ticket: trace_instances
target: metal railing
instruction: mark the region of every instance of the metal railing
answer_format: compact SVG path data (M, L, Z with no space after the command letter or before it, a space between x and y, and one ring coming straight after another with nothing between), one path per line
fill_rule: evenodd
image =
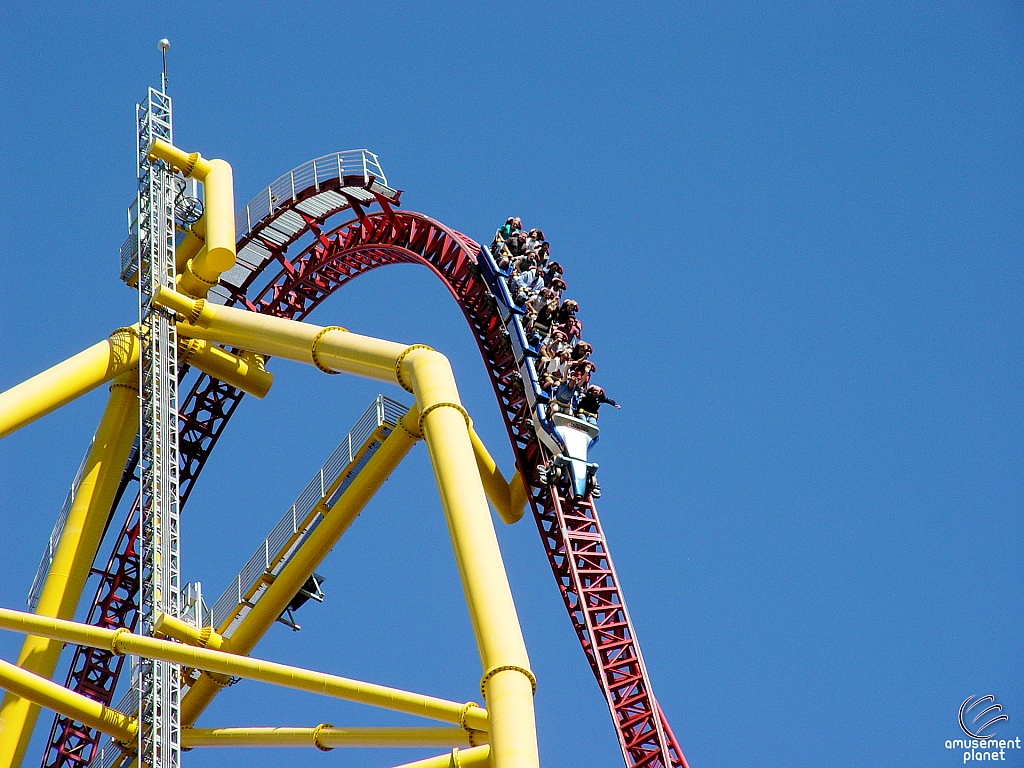
M384 437L377 431L384 426L388 435L408 409L405 405L379 394L310 481L299 496L211 608L211 625L229 637L231 627L225 629L224 622L238 618L239 607L253 606L261 593L259 583L264 574L277 576L308 536L316 529L323 517L316 509L333 506L376 451ZM344 478L328 499L327 495L339 478Z
M261 191L242 209L236 213L236 238L241 238L251 232L252 228L287 203L295 202L297 194L313 185L318 191L325 181L347 177L361 177L364 185L370 184L371 178L375 180L373 188L388 195L395 191L387 187L387 180L376 154L364 148L333 153L307 162L281 176ZM129 207L127 215L129 234L120 249L121 279L128 283L134 275L137 250L138 203L136 199Z
M38 568L27 597L27 603L30 613L35 611L42 589L51 566L72 505L76 496L94 441L94 437L78 469L48 541L47 546Z
M296 199L296 194L311 186L319 190L321 184L329 180L355 176L362 177L364 184L369 184L372 177L386 187L387 181L376 154L364 149L338 152L308 161L278 178L258 194L236 216L236 238L241 238L250 232L254 226L286 203L293 203Z
M127 215L128 236L120 249L120 279L129 284L137 270L138 228L138 200L136 199L128 206Z

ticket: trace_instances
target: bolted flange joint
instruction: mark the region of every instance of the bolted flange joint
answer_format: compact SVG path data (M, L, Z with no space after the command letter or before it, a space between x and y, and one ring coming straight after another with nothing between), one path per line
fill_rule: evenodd
M480 681L480 687L481 693L486 701L486 683L497 674L504 671L517 671L524 675L530 681L533 694L535 695L537 687L536 678L530 670L516 665L499 665L491 668L485 672Z

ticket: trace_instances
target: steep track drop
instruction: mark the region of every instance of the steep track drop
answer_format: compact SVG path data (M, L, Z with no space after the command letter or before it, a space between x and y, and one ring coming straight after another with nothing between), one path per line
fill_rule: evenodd
M224 304L300 321L338 288L360 274L387 264L416 263L429 267L447 286L469 322L494 387L520 474L526 481L530 503L552 570L576 632L610 708L626 765L649 768L686 767L686 761L655 699L592 498L575 499L569 490L538 482L538 470L552 458L537 439L516 360L494 296L478 268L479 244L421 214L394 210L399 195L370 178L356 181L347 178L319 180L279 202L270 194L267 214L254 223L246 208L246 223L238 241L239 264L222 279L220 299ZM181 507L244 393L201 373L180 405ZM104 571L88 622L109 628L134 626L138 617L132 585L137 582L138 517L133 503ZM67 686L110 705L123 659L96 649L76 648ZM46 768L88 765L101 735L60 715L54 721L42 766ZM357 218L326 232L324 222L344 209L353 211ZM289 247L304 237L311 242L293 259L285 257ZM363 208L375 201L383 210L370 214ZM353 183L363 188L352 195Z

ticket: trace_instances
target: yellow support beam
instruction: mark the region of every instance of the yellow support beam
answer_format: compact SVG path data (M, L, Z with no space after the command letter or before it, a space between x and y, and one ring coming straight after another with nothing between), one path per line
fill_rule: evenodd
M108 338L14 387L0 393L0 437L4 437L86 393L138 367L139 341L136 329L129 327L116 329Z
M273 382L273 374L265 370L263 358L255 353L243 352L240 356L207 341L196 339L182 339L179 343L179 364L188 364L242 391L261 399L269 392Z
M379 728L337 728L328 724L310 728L297 727L205 728L182 728L182 746L187 749L199 747L315 747L325 750L341 747L358 747L362 748L467 747L472 746L469 733L461 728L451 727L417 728L401 727Z
M491 746L484 745L466 750L453 749L452 753L442 755L396 766L394 768L491 768Z
M109 398L89 452L78 489L70 508L35 610L39 615L68 619L73 618L95 557L139 424L137 369L120 377L111 387ZM39 713L39 706L9 690L0 704L0 767L9 768L21 764ZM60 641L29 635L24 642L17 662L19 667L48 679L56 669L62 648Z
M179 258L176 252L176 263L180 260L186 262L180 269L179 287L188 295L203 298L219 280L220 275L233 267L236 258L233 183L232 169L228 163L220 159L206 160L197 153L189 154L157 138L149 148L149 158L164 160L187 177L194 177L203 183L205 240L203 247L191 258Z
M130 744L136 739L138 726L136 720L87 697L67 689L60 685L0 659L0 687L24 700L31 701L36 709L43 707L64 715L111 736L123 744Z
M181 336L201 338L314 365L328 372L343 372L396 383L414 394L420 411L420 427L429 451L484 670L480 685L491 714L489 731L495 768L534 768L539 764L532 696L535 684L490 515L469 432L469 418L460 402L450 365L444 356L422 345L408 346L333 329L195 301L172 290L161 289L153 301L180 313L186 322L178 324Z
M421 426L431 457L484 671L480 687L491 716L488 730L494 768L536 768L539 764L532 697L535 685L492 522L490 518L468 431L465 411L457 406L458 397L448 360L433 351L416 350L408 355L402 372L408 374L424 415Z
M118 328L106 339L0 394L0 439L102 385L137 369L140 349L137 326ZM262 357L248 352L238 355L206 341L185 338L181 343L181 360L245 392L261 398L267 394L273 382L273 375L264 369Z
M495 461L474 429L471 426L469 432L477 465L486 495L497 513L504 523L511 524L518 522L523 516L527 499L527 490L517 469L510 481L506 481Z
M229 347L238 347L269 356L293 360L337 372L343 372L392 383L398 382L396 363L409 346L391 342L268 315L215 305L200 299L196 300L168 288L159 288L154 297L154 304L174 310L185 320L177 326L179 335L186 338L198 338L215 341ZM428 349L417 345L416 349Z
M206 231L205 215L186 230L184 238L177 245L175 251L176 274L181 276L187 265L188 261L196 257L205 245Z
M85 624L0 608L0 628L47 637L64 642L109 650L116 654L157 659L193 668L318 694L446 722L464 724L474 730L488 730L487 711L470 703L461 703L286 665L134 634L125 629L109 630Z
M225 638L208 626L200 630L182 620L160 612L153 626L154 633L158 636L170 638L189 645L217 650L224 650Z
M248 655L281 614L305 582L407 454L419 438L418 427L419 411L414 407L401 420L398 428L388 436L313 532L277 576L253 608L244 617L222 649L237 654ZM183 725L193 725L227 681L203 674L182 698L181 719Z

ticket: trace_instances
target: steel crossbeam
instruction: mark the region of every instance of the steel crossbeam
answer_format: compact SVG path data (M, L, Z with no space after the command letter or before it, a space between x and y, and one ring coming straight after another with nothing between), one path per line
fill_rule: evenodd
M273 217L290 210L301 215L305 225L282 244L261 236L255 223L238 244L254 243L270 255L238 285L225 285L230 294L225 304L296 320L304 318L339 287L360 274L388 263L421 263L437 274L458 302L471 327L490 375L514 452L518 470L527 483L531 505L552 570L581 643L610 709L627 766L684 768L687 763L655 699L611 561L593 500L571 503L559 488L537 482L537 470L551 459L535 437L531 413L511 345L494 297L476 265L477 243L420 214L395 211L383 200L384 212L367 214L353 202L356 219L325 233L324 220L303 212L300 203L326 190L340 190L337 180L295 193L293 200L276 209ZM182 504L243 394L202 374L183 404L181 415ZM293 258L286 258L287 247L309 233L314 241ZM104 684L112 691L116 676Z

